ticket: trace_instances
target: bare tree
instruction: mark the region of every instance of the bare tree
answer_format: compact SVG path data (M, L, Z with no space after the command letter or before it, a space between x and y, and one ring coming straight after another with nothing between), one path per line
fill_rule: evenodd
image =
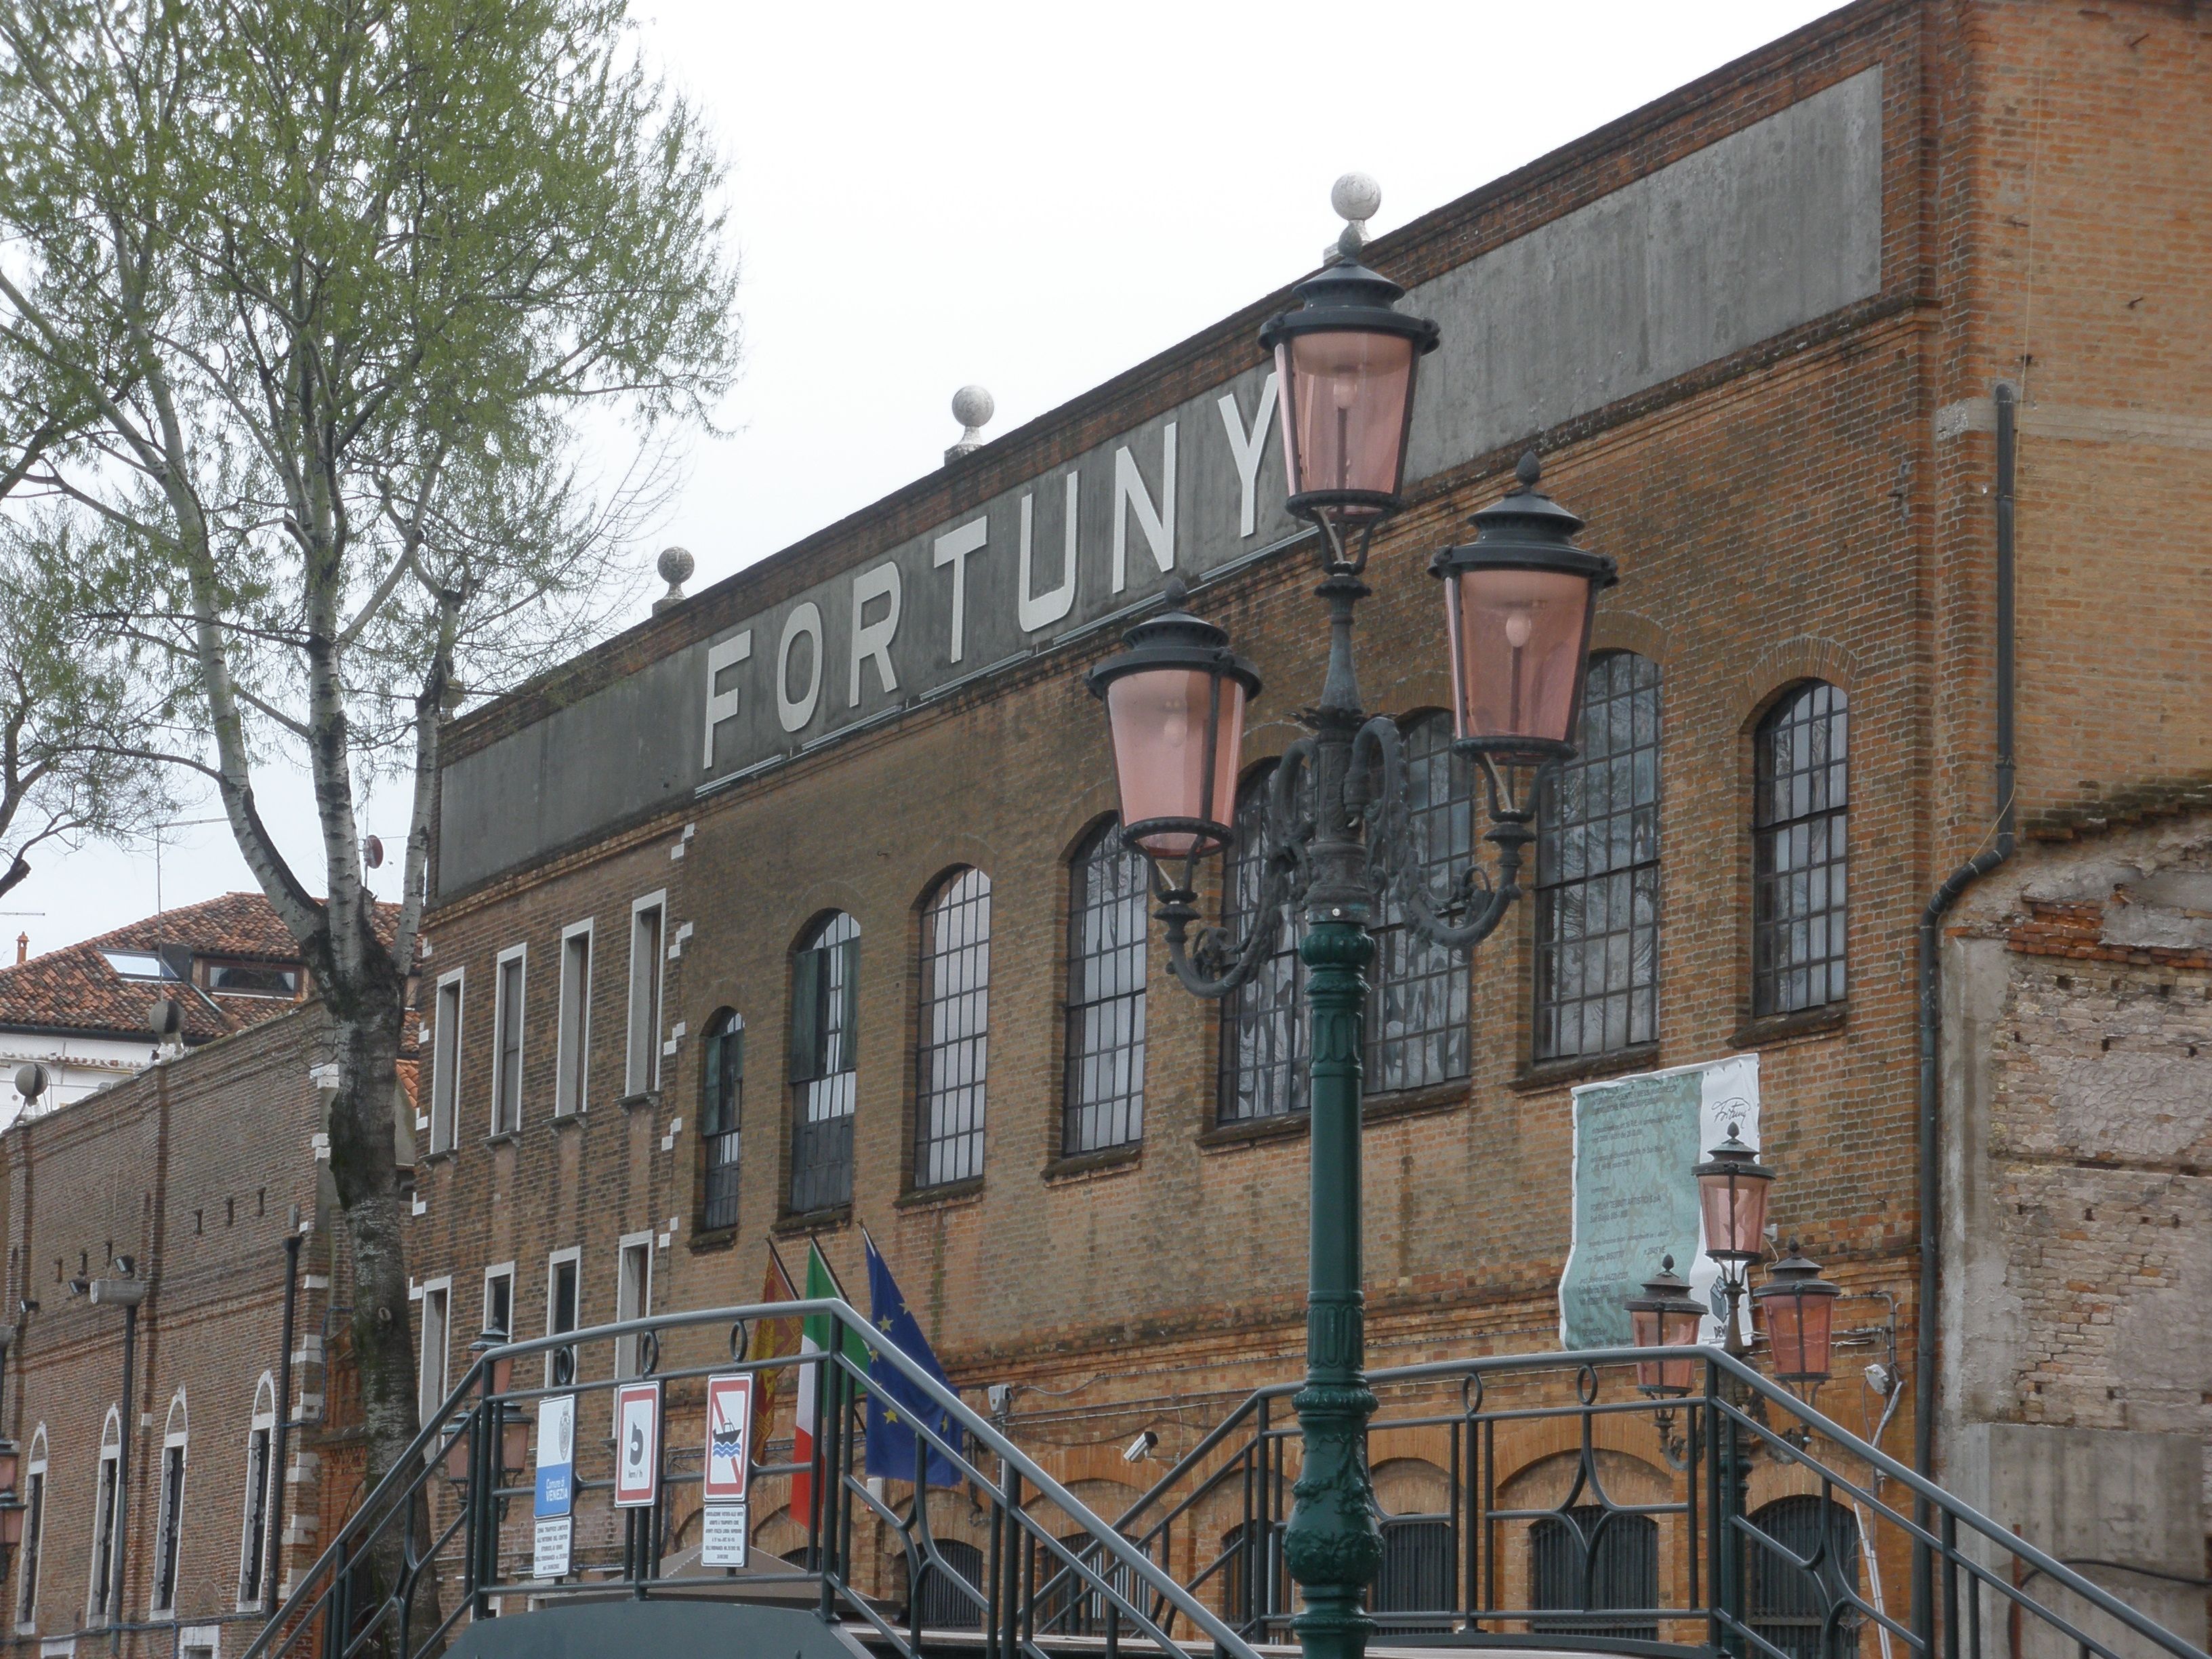
M735 370L734 276L717 202L721 171L694 113L641 64L623 0L0 0L0 370L43 385L46 403L91 412L83 439L34 461L28 479L106 532L138 574L127 631L169 661L203 741L159 751L209 780L257 882L301 946L332 1022L339 1085L331 1114L331 1166L351 1244L353 1334L374 1477L398 1459L417 1425L391 1102L426 879L441 722L461 694L495 693L568 651L603 623L621 533L647 483L596 477L580 463L574 422L586 404L618 405L647 455L665 434L702 428ZM360 861L358 791L379 771L414 780L398 925L380 929ZM255 783L272 756L291 757L312 780L323 868L295 870L264 826Z

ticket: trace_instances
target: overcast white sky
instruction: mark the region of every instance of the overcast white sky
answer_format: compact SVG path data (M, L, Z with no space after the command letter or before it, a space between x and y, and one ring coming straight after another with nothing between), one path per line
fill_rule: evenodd
M641 567L670 542L692 550L703 586L930 471L957 434L947 403L959 385L981 382L998 403L988 434L1011 430L1310 268L1338 227L1326 200L1333 179L1357 167L1382 184L1379 231L1412 219L1832 9L1832 0L1447 0L1438 3L1006 3L750 5L724 0L633 0L647 48L710 114L726 157L748 361L724 419L735 435L695 445L667 524L636 551ZM52 852L1 905L40 952L153 912L182 903L253 884L220 823L179 826L163 850ZM277 771L259 781L262 807L313 885L320 872L305 781ZM370 803L363 827L396 842L404 832L406 801L389 794ZM390 865L378 890L397 893Z

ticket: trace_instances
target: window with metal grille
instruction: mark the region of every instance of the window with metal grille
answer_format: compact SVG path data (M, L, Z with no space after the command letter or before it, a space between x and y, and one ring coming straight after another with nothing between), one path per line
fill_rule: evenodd
M1745 1545L1747 1604L1752 1630L1793 1659L1844 1659L1857 1653L1858 1613L1849 1599L1857 1593L1860 1544L1856 1519L1847 1507L1816 1495L1801 1494L1778 1498L1748 1516L1751 1532Z
M789 1206L794 1214L848 1204L852 1198L853 1119L855 1103L860 930L852 916L837 911L820 919L809 929L793 958L789 1066L793 1116L793 1150Z
M1807 680L1789 690L1758 726L1755 757L1753 1004L1756 1015L1785 1013L1842 1001L1846 998L1848 748L1848 701L1843 690L1822 682Z
M1146 992L1148 900L1146 868L1140 854L1121 847L1116 821L1109 820L1095 830L1077 851L1071 866L1063 1154L1073 1155L1138 1141L1142 1136L1146 1048Z
M913 1183L919 1188L980 1176L983 1170L990 957L991 883L981 870L968 867L945 877L925 908L922 921L916 1066L916 1140Z
M1389 901L1376 928L1366 1021L1366 1074L1370 1093L1382 1094L1426 1087L1467 1077L1470 1070L1468 1028L1469 969L1466 955L1425 942L1410 930L1395 901ZM1414 871L1442 891L1468 866L1473 845L1474 776L1468 763L1451 753L1449 718L1432 712L1408 721L1403 738Z
M237 1602L241 1609L256 1607L263 1599L266 1557L272 1435L276 1414L273 1378L265 1371L257 1382L250 1427Z
M163 1448L153 1607L157 1614L174 1608L185 1464L185 1447L181 1443L171 1443Z
M90 1579L86 1619L87 1624L106 1624L116 1613L111 1602L114 1561L116 1509L120 1448L120 1416L112 1406L104 1425L98 1466Z
M1037 1630L1039 1635L1099 1637L1106 1635L1109 1612L1116 1616L1117 1631L1127 1632L1128 1622L1112 1597L1093 1586L1057 1552L1039 1551L1036 1565L1038 1596ZM1110 1557L1089 1533L1077 1531L1058 1540L1068 1556L1083 1559L1125 1601L1141 1606L1135 1577L1130 1567Z
M1531 1607L1539 1609L1569 1609L1595 1615L1611 1609L1643 1610L1657 1607L1657 1524L1652 1518L1592 1504L1575 1506L1534 1522L1529 1528ZM1656 1640L1657 1624L1617 1618L1532 1619L1534 1632Z
M1450 1612L1455 1601L1451 1524L1449 1519L1404 1517L1384 1520L1380 1526L1384 1553L1372 1589L1371 1609L1379 1615ZM1451 1621L1431 1622L1393 1618L1384 1622L1390 1636L1411 1632L1442 1633L1451 1629Z
M1534 1059L1546 1061L1607 1054L1655 1041L1659 905L1660 676L1656 664L1633 653L1616 651L1595 658L1587 671L1577 757L1551 775L1541 796L1536 856Z
M708 1231L735 1226L738 1214L744 1030L742 1021L732 1009L722 1008L709 1018L702 1044L700 1124L701 1154L703 1163L701 1226Z
M1271 765L1255 771L1239 792L1235 818L1237 839L1226 855L1224 875L1224 923L1233 938L1243 938L1274 921L1278 927L1275 946L1249 980L1222 1000L1217 1099L1217 1121L1226 1125L1306 1111L1310 1022L1304 1005L1305 968L1297 948L1304 932L1303 921L1291 915L1269 919L1260 913L1271 845L1267 834L1267 803L1274 768Z
M983 1626L982 1584L985 1574L984 1556L977 1547L957 1539L933 1540L939 1559L926 1565L917 1590L919 1624L923 1630L981 1630Z
M1281 1528L1256 1520L1241 1523L1223 1535L1219 1576L1222 1617L1239 1634L1252 1635L1261 1632L1265 1618L1274 1610L1272 1594L1282 1578L1276 1559L1280 1550Z

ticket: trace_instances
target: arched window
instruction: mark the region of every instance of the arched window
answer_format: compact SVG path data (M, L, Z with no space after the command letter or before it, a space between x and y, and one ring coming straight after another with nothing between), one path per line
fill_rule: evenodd
M1812 1493L1778 1498L1749 1516L1751 1535L1745 1543L1747 1600L1750 1626L1755 1633L1795 1659L1844 1659L1857 1653L1858 1610L1851 1599L1857 1592L1860 1543L1856 1518L1847 1507Z
M1146 991L1148 897L1143 856L1120 845L1117 821L1108 820L1085 839L1071 863L1063 1155L1071 1156L1138 1141L1142 1135L1146 1048Z
M916 1067L916 1140L913 1183L919 1188L980 1176L983 1169L990 956L991 884L981 870L964 868L945 877L923 909Z
M265 1574L268 1559L268 1522L273 1480L271 1465L273 1432L276 1419L275 1389L272 1376L265 1370L256 1383L246 1456L244 1511L237 1601L240 1612L260 1607L266 1585Z
M1785 1013L1843 1001L1846 996L1848 746L1848 703L1844 691L1824 682L1806 680L1787 691L1758 726L1755 755L1753 1011L1759 1015Z
M47 1435L42 1422L34 1429L26 1461L22 1496L24 1504L17 1596L16 1622L19 1626L36 1627L37 1599L45 1527L48 1458Z
M157 1615L173 1611L175 1605L188 1439L188 1417L185 1391L179 1389L173 1398L166 1421L161 1455L155 1569L152 1592L152 1610Z
M1372 1610L1379 1614L1449 1613L1455 1602L1451 1524L1448 1517L1387 1517L1379 1524L1384 1550L1371 1596ZM1385 1639L1413 1632L1441 1633L1451 1630L1451 1621L1431 1622L1392 1618L1384 1620Z
M709 1018L702 1047L701 1100L699 1121L702 1178L701 1227L708 1231L735 1226L738 1213L744 1024L741 1017L726 1006Z
M817 921L805 936L793 958L790 1058L794 1123L790 1209L798 1213L849 1204L853 1181L853 1118L855 1100L860 929L852 916L836 911Z
M1310 1022L1304 1006L1305 969L1297 950L1304 926L1295 917L1279 917L1275 948L1250 978L1222 1001L1217 1103L1217 1121L1226 1125L1307 1110ZM1235 824L1237 837L1225 857L1223 920L1232 938L1243 938L1270 923L1260 910L1271 845L1267 836L1267 802L1274 769L1272 765L1255 771L1238 793Z
M118 1612L113 1604L115 1540L121 1436L119 1411L111 1405L104 1424L99 1453L86 1621L87 1625L106 1625Z
M1377 928L1366 1020L1366 1074L1370 1092L1380 1094L1427 1087L1469 1076L1468 1004L1470 972L1465 954L1429 944L1411 932L1395 902L1385 904ZM1441 892L1468 865L1474 843L1474 775L1466 763L1451 754L1449 717L1431 712L1407 723L1403 741L1415 870Z
M1610 1609L1652 1609L1657 1607L1657 1523L1650 1516L1613 1510L1601 1504L1577 1505L1533 1522L1529 1530L1531 1606L1597 1614ZM1573 1634L1657 1640L1657 1626L1613 1618L1532 1619L1532 1630L1540 1633Z
M1534 1060L1542 1061L1606 1054L1656 1041L1659 885L1660 678L1656 664L1633 653L1616 651L1594 658L1587 672L1577 757L1553 775L1542 794L1536 858Z
M924 1630L981 1630L985 1607L981 1587L986 1571L983 1553L975 1545L953 1538L933 1539L940 1560L927 1563L921 1576L918 1596L919 1625Z

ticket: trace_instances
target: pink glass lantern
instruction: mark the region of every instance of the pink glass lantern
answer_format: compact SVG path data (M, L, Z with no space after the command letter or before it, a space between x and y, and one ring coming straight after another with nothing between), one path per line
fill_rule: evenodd
M1231 828L1246 708L1261 685L1255 671L1229 650L1226 632L1186 611L1188 593L1178 581L1167 589L1167 611L1132 627L1125 636L1125 650L1093 668L1087 683L1106 705L1119 787L1124 839L1157 860L1192 860L1220 850L1234 838Z
M1260 344L1275 356L1291 512L1298 517L1369 525L1399 508L1418 360L1438 343L1436 324L1395 310L1405 289L1346 254L1295 289L1302 306L1273 318L1261 331Z
M1478 532L1473 543L1446 548L1431 561L1431 571L1443 581L1456 747L1508 763L1535 764L1573 755L1596 592L1618 581L1614 560L1571 544L1583 521L1536 489L1540 467L1533 452L1522 457L1515 486L1501 501L1473 516Z
M1727 1139L1694 1169L1705 1229L1707 1255L1720 1262L1749 1262L1763 1255L1767 1198L1774 1171L1759 1164L1755 1152L1739 1139L1740 1124L1730 1124Z
M0 1497L0 1544L11 1549L20 1544L22 1537L27 1505L10 1491Z
M1630 1299L1626 1305L1631 1316L1632 1337L1636 1346L1650 1349L1692 1346L1697 1342L1704 1310L1689 1294L1687 1283L1675 1273L1674 1256L1664 1256L1660 1274L1644 1283L1642 1296ZM1638 1388L1648 1396L1679 1396L1692 1390L1697 1361L1692 1358L1654 1358L1638 1364Z
M1763 1318L1776 1379L1787 1383L1818 1383L1828 1380L1832 1370L1833 1310L1840 1287L1820 1279L1820 1265L1801 1255L1796 1240L1790 1241L1789 1257L1773 1266L1768 1283L1753 1291L1753 1311Z

